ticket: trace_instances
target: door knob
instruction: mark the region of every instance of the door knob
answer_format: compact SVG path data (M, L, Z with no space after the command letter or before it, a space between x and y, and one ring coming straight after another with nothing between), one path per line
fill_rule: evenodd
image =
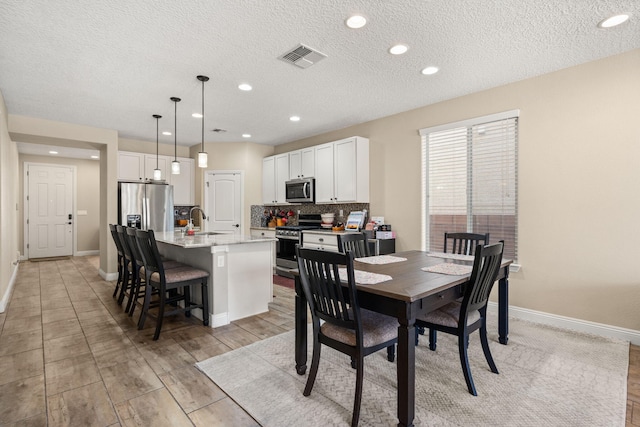
M234 224L233 226L237 228L239 228L239 224Z

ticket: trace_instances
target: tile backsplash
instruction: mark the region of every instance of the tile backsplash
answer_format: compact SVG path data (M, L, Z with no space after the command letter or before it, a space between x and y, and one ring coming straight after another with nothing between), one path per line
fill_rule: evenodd
M290 209L296 214L290 220L289 225L297 225L297 219L298 213L307 214L312 214L334 213L337 222L339 219L339 215L341 208L343 211L343 217L342 221L346 221L348 216L351 211L358 211L367 210L367 215L370 216L369 207L369 203L332 204L295 204L280 206L251 205L251 227L261 227L261 219L265 211L278 211L283 210L287 213Z

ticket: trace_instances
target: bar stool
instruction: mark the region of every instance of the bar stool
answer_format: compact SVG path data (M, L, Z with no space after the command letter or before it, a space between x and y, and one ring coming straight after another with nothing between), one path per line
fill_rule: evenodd
M201 308L203 313L203 323L206 327L209 323L208 300L208 272L188 265L169 269L165 269L164 265L159 253L153 230L135 230L137 246L144 263L144 271L146 284L144 301L140 318L137 329L142 329L151 307L158 306L158 312L153 340L158 340L164 316L184 311L186 317L190 317L191 311L196 308ZM190 287L197 284L201 284L201 291L202 303L196 304L191 301L190 294ZM178 307L171 311L165 312L166 305L176 303L180 301L184 301L184 308ZM159 302L152 304L151 301L152 288L158 290ZM182 289L182 294L177 293L167 297L168 291Z
M117 233L116 224L108 224L117 250L118 276L113 294L113 298L115 298L120 290L124 279L124 250L122 246L122 243Z

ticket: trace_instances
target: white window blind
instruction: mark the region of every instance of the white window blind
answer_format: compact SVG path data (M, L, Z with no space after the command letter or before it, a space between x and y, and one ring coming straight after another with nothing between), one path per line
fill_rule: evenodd
M425 247L432 251L443 251L444 232L459 232L490 233L490 243L505 240L505 257L517 260L517 163L518 111L513 111L419 131L421 132L423 147L423 170L425 229Z

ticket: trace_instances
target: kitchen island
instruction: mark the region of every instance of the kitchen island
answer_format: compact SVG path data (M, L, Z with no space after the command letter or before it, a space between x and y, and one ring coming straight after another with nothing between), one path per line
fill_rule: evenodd
M216 327L228 324L232 321L268 311L268 304L273 298L273 266L272 264L275 238L259 238L222 233L205 233L192 236L182 236L180 232L157 232L155 236L160 254L165 257L185 263L209 272L209 306L210 314L209 325ZM197 317L202 319L202 311L198 309L192 312Z

